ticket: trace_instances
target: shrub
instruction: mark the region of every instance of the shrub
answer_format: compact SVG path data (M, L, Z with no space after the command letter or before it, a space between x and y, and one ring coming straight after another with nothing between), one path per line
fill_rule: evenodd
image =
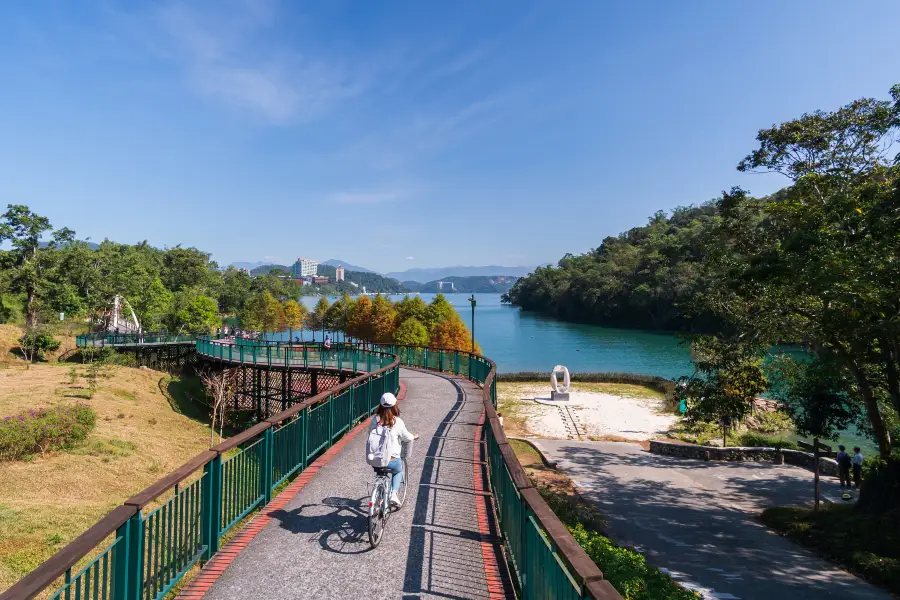
M628 384L644 386L664 394L665 398L665 405L667 409L674 412L678 409L678 401L675 394L676 388L675 382L663 377L629 373L607 372L587 372L585 373L572 373L570 378L572 382ZM548 372L518 372L514 373L497 373L497 382L529 382L536 381L549 382L552 375Z
M42 455L50 450L72 448L85 440L96 424L96 413L89 405L79 402L72 406L43 409L32 409L22 414L6 417L0 420L0 460L11 460L24 459L38 453Z
M738 442L741 446L752 447L766 447L797 450L800 448L794 442L788 441L754 432L744 432L738 438Z
M45 352L57 350L61 344L50 334L43 332L28 331L18 340L26 356L33 360L43 360L45 357Z
M775 411L759 411L748 419L748 425L755 430L762 433L769 434L787 430L792 428L793 424L789 415L780 410Z
M642 554L617 545L598 531L604 522L594 510L575 499L542 486L539 491L552 510L557 515L590 558L600 567L609 583L627 600L695 600L699 597L692 592L681 587L668 576L646 562Z

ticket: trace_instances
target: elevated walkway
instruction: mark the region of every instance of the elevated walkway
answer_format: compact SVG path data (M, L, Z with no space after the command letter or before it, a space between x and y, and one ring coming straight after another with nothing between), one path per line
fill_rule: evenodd
M364 462L365 427L282 508L269 512L270 521L217 577L204 597L213 600L245 600L269 598L436 598L481 599L514 597L508 575L497 567L503 564L500 541L490 507L479 421L485 414L480 389L468 381L403 369L400 378L408 386L400 410L409 428L420 435L410 459L409 492L405 506L391 517L381 545L372 551L367 535L368 484L373 480L371 468ZM189 586L181 598L202 597L196 586ZM212 581L202 573L197 580Z

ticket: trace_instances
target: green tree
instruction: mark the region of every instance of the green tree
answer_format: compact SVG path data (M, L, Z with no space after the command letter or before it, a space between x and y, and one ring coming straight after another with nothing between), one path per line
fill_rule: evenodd
M144 331L155 331L160 329L166 321L166 315L172 311L175 296L163 284L158 276L153 278L150 284L141 294L137 296L132 304Z
M393 341L398 344L417 346L428 346L430 341L427 328L415 317L411 317L401 322L400 326L394 331Z
M326 296L321 296L311 312L307 315L307 326L313 333L313 341L315 341L315 332L321 328L324 341L325 330L328 324L328 311L330 304Z
M215 263L210 262L208 254L195 248L183 248L179 246L166 251L162 261L161 278L167 288L175 293L186 288L197 288L206 292L216 292L220 278Z
M252 280L246 272L230 266L222 274L222 281L221 292L219 298L219 305L222 312L228 314L240 314L251 293Z
M178 332L201 333L209 333L221 323L218 313L218 307L215 300L209 297L201 295L194 289L185 289L175 294L174 311L170 318L170 329Z
M719 424L723 433L723 442L726 446L728 430L738 425L749 415L756 397L766 390L767 382L762 366L763 353L754 346L738 342L726 341L710 336L700 336L692 342L692 351L696 372L693 376L680 378L677 389L679 399L686 401L685 419L692 423L710 422Z
M26 326L33 326L37 321L41 296L47 283L46 274L54 265L56 245L70 243L74 238L74 232L65 227L53 232L51 236L52 240L47 248L41 248L40 243L44 233L53 230L48 218L33 213L27 206L9 204L5 213L0 218L0 242L9 241L12 247L9 264L11 271L10 283L13 290L24 294L26 299Z

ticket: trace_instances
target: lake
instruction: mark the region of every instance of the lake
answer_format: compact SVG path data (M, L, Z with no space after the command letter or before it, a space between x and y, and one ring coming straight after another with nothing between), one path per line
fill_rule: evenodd
M564 322L547 316L522 311L518 308L501 304L498 294L476 294L475 336L485 355L495 361L499 372L506 373L529 371L548 372L557 364L565 365L571 372L624 372L660 376L672 379L693 373L689 348L672 334L628 329L617 329ZM868 456L878 455L874 443L852 429L841 434L841 442L848 446L859 445ZM470 328L472 314L467 294L444 294ZM309 308L313 308L319 297L304 297L301 301ZM798 435L785 431L780 437L797 441ZM436 294L419 294L427 304ZM391 295L391 300L401 300L404 295Z
M616 329L563 322L550 317L522 311L516 307L501 304L499 294L476 294L475 336L485 355L495 361L500 372L540 371L548 372L557 364L565 365L571 372L623 372L656 375L674 379L682 375L690 375L692 371L689 351L671 334L625 329ZM472 314L467 294L444 294L470 328ZM303 297L303 303L311 309L318 301L318 297ZM434 294L420 294L426 303L433 299ZM403 299L403 295L389 296L393 300Z

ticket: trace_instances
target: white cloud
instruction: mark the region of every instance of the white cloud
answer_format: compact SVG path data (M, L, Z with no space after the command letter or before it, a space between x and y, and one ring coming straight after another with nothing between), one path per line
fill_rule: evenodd
M411 260L409 261L415 260L415 257L411 256L408 256L407 255L406 260Z
M158 21L171 46L166 53L169 58L181 62L190 84L199 92L221 103L248 111L273 123L311 119L326 112L339 102L361 93L365 86L339 65L275 45L266 40L266 33L277 21L277 12L271 3L234 0L215 4L209 11L195 10L196 4L169 4L159 11Z

